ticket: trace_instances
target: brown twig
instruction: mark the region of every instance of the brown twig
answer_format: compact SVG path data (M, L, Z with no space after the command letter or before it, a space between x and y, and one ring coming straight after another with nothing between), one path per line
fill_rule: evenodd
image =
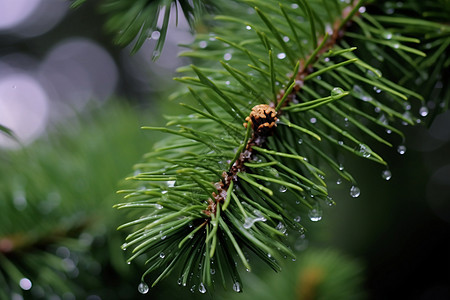
M60 229L60 228L55 229L41 236L37 236L33 234L29 233L17 233L12 235L4 236L0 237L0 254L8 255L22 251L25 251L26 249L35 248L45 247L49 245L57 242L68 237L77 237L81 232L87 228L91 227L94 222L94 217L89 219L85 219L75 224L69 228Z

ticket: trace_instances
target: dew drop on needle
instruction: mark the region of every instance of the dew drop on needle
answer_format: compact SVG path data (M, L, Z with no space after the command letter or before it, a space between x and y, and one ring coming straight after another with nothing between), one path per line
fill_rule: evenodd
M352 186L350 190L350 195L354 198L355 198L360 196L360 189L358 187L354 186Z
M141 294L145 294L148 293L149 289L148 285L146 283L142 282L138 285L138 290Z

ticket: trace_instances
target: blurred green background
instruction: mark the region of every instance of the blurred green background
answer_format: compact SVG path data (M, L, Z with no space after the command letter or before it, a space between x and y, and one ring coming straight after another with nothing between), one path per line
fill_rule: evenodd
M178 43L192 40L185 24L172 29L163 54L156 64L150 61L151 41L136 56L129 56L129 49L119 49L111 44L112 38L102 31L103 17L96 13L95 2L91 2L72 12L65 1L48 0L27 2L28 9L14 15L14 8L0 22L0 123L13 129L22 143L18 143L2 134L0 143L0 299L192 299L212 297L218 299L441 299L450 299L450 116L448 112L437 116L426 125L402 128L406 133L406 153L401 155L392 149L375 149L389 162L392 178L387 181L382 178L383 167L352 157L342 157L345 167L358 177L361 197L350 198L348 185L330 182L330 191L337 205L325 208L321 222L312 222L305 218L303 224L308 230L306 237L298 236L294 245L299 254L296 262L286 261L284 271L277 275L264 266L257 265L252 273L244 273L241 293L234 292L232 286L200 294L197 287L178 287L176 276L165 280L146 295L141 295L136 291L143 268L125 263L126 253L120 249L125 234L114 229L124 221L123 214L111 208L122 199L114 193L123 185L123 179L134 171L132 167L160 136L140 131L139 126L163 124L162 112L176 113L177 106L167 100L175 85L171 80L175 69L188 62L176 57ZM444 79L443 88L448 88L448 79Z

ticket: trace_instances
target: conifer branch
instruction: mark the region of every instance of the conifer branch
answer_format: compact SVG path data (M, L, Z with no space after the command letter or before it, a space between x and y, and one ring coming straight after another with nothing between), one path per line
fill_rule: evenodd
M326 166L351 184L350 195L357 198L361 194L354 178L335 158L334 151L345 151L386 167L387 162L369 146L371 140L390 147L394 144L371 126L376 126L404 137L390 122L397 120L412 124L417 120L405 108L405 101L411 97L424 101L421 95L382 76L382 72L368 63L379 50L389 57L399 56L413 67L415 57L421 57L423 52L411 46L417 39L403 35L386 36L385 21L378 21L367 13L362 1L355 1L348 5L334 1L326 11L318 9L318 3L299 1L293 4L280 1L242 1L223 3L223 14L214 18L221 26L214 27L218 37L199 34L197 39L183 55L194 59L194 66L179 69L185 76L175 79L190 86L186 93L180 92L176 96L199 103L200 108L188 104L183 105L194 114L169 118L168 127L143 127L147 129L170 133L173 137L159 142L154 152L147 154L148 162L139 164L137 175L129 178L148 183L139 189L124 192L129 202L118 204L117 208L142 207L146 215L122 226L137 226L124 243L123 248L134 247L129 262L144 254L148 255L149 268L142 278L160 271L155 283L180 267L180 285L195 284L203 294L213 283L208 271L215 265L220 267L221 281L229 274L235 286L242 290L236 259L246 269L250 269L245 249L249 250L275 270L279 270L281 257L294 255L285 234L288 230L294 234L303 233L303 226L297 222L304 209L312 221L321 220L321 203L334 204L329 195L324 170ZM409 65L396 70L403 76L409 73ZM251 13L240 15L235 12L248 11L248 4L252 8ZM158 260L158 254L163 252L166 260ZM357 51L356 43L365 51ZM193 266L202 265L200 272ZM188 249L198 249L197 254Z

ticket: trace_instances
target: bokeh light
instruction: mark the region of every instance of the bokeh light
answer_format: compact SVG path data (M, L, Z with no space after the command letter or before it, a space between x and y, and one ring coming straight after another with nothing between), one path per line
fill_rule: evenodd
M29 74L21 72L15 72L11 71L8 75L0 75L0 119L3 125L11 129L18 138L21 143L26 144L30 143L42 133L45 127L47 121L49 105L47 94L38 81ZM0 145L11 148L19 146L15 141L3 135L0 135Z
M32 37L42 35L50 30L61 21L66 14L69 8L70 2L61 0L13 0L0 0L0 31L5 31L11 34L26 37Z
M101 46L90 40L83 38L72 38L61 42L52 48L43 61L39 70L39 77L49 91L52 102L56 111L55 114L73 112L73 110L80 111L90 100L103 101L107 100L114 92L118 81L118 72L115 63L111 57Z
M16 26L22 22L34 12L42 0L13 0L15 1L7 0L0 0L0 30L4 30L12 28Z

